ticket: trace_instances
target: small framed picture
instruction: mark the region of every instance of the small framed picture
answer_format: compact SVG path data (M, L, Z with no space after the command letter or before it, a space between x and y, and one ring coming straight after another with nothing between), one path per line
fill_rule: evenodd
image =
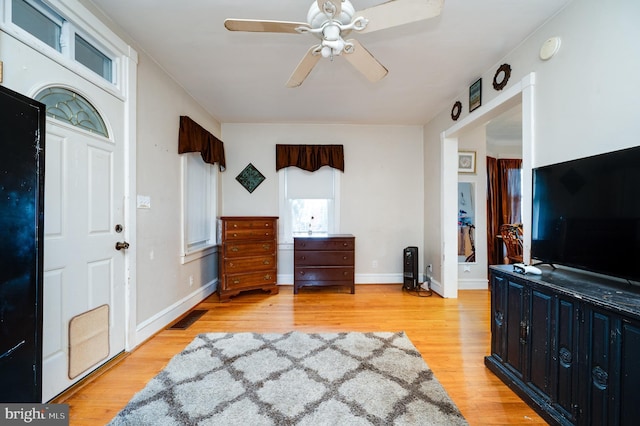
M458 154L458 173L476 173L476 151L459 151Z
M482 79L479 79L469 87L469 113L481 106L482 96Z

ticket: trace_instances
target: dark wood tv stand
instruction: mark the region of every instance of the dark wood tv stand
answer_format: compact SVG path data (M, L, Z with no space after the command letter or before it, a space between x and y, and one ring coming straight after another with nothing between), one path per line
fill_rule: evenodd
M485 365L551 424L568 425L636 425L640 418L640 301L640 290L628 284L571 270L541 266L542 275L523 275L514 273L512 265L490 266L491 296L491 354L485 358Z

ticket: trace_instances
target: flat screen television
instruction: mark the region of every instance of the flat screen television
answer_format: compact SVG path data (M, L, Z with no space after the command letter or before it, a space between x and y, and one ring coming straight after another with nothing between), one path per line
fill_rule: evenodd
M531 256L535 262L566 266L633 281L640 281L640 147L626 149L537 168L533 170L532 235Z

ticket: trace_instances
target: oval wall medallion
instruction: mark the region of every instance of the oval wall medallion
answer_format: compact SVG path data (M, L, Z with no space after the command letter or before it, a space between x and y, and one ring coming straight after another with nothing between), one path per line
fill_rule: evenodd
M499 67L494 76L493 82L493 86L495 90L502 90L507 84L511 74L511 68L509 64L504 64Z
M458 119L461 113L462 107L462 105L460 101L456 101L453 106L451 112L451 118L455 121Z

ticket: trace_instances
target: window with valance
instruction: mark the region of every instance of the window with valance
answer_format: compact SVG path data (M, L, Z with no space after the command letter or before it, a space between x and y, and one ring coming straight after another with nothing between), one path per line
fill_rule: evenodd
M344 156L343 145L290 145L276 144L276 171L286 167L294 166L304 170L312 172L317 170L324 166L329 166L344 172Z
M291 243L295 233L335 233L339 231L340 193L340 171L344 171L344 154L342 145L276 145L276 170L280 172L280 191L281 195L280 216L283 223L281 230L280 241Z
M225 169L224 147L222 142L187 116L181 116L180 120L178 153L182 154L182 210L182 233L183 237L182 246L181 262L186 263L211 254L215 251L216 240L217 192L217 172L215 168L215 162L221 172Z
M213 164L218 163L219 171L224 171L226 166L223 142L187 116L181 116L180 119L178 153L181 154L191 152L200 152L202 158L206 163Z

